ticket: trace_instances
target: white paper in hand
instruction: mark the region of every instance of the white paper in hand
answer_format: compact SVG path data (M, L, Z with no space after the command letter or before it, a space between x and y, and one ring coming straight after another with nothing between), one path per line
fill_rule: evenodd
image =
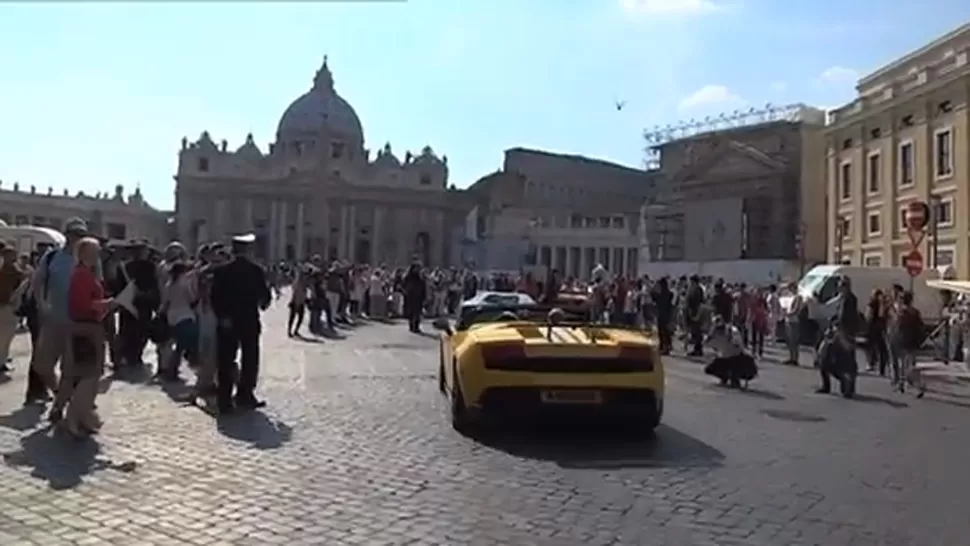
M137 316L137 311L134 305L134 299L137 292L137 289L134 282L130 281L124 289L119 294L115 296L114 301L118 306L125 310L133 316Z

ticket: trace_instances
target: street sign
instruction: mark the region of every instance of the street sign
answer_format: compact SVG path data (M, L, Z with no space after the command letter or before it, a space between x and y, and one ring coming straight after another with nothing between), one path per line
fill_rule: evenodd
M925 237L925 231L923 230L913 231L915 230L910 230L907 232L913 249L918 249L922 243Z
M922 231L926 226L930 213L929 206L924 202L919 201L908 203L906 214L906 226L908 230L915 231Z
M928 222L930 214L929 206L925 202L919 201L909 203L906 210L905 221L907 232L913 248L917 249L922 242L925 235L925 228Z
M911 277L916 277L923 271L924 265L923 256L919 251L914 249L905 256L903 265Z

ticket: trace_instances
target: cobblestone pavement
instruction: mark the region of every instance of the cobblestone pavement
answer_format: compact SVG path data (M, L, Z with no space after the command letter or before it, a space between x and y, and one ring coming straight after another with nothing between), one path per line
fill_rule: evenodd
M653 440L635 440L579 430L570 435L522 430L482 443L452 432L435 380L437 340L409 334L403 326L370 324L344 331L345 339L317 343L285 339L281 303L267 313L261 395L270 403L264 411L216 421L200 410L173 402L156 384L108 380L98 406L106 424L96 442L80 443L51 435L33 408L21 409L26 343L22 336L15 341L16 372L0 389L0 447L6 463L0 467L0 544L301 545L387 544L492 545L874 545L965 545L970 528L965 506L970 492L968 425L970 399L954 393L920 399L892 394L881 379L863 378L859 401L812 394L816 379L812 371L766 363L751 392L739 393L712 386L695 361L670 359L666 421Z

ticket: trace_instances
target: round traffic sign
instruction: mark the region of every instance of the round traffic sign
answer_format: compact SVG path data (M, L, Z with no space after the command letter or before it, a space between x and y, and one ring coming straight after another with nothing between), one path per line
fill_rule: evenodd
M923 257L919 251L914 249L907 254L904 258L904 262L903 264L908 274L912 277L917 277L924 270L924 264Z
M929 207L925 202L919 201L909 203L906 210L906 227L911 231L918 231L923 229L927 224L930 212Z

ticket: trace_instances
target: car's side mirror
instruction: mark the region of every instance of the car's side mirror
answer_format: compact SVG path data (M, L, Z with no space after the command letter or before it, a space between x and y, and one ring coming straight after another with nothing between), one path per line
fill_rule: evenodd
M437 330L444 332L448 335L452 335L452 329L450 323L447 318L441 317L435 319L432 323L432 327Z

